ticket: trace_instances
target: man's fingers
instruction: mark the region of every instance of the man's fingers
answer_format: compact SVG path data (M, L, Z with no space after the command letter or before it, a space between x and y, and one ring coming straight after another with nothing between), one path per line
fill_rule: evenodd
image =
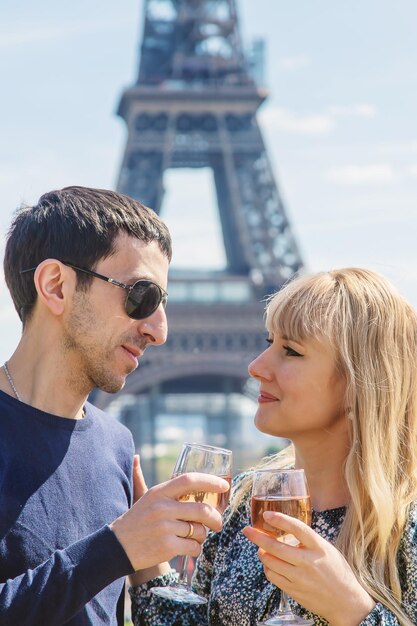
M220 531L222 527L222 516L215 507L217 496L212 494L223 493L229 489L229 483L223 479L212 475L200 473L189 473L177 477L166 482L152 487L136 505L140 507L144 506L151 517L158 523L162 520L173 519L199 523L216 532ZM184 498L191 495L195 497ZM211 498L206 497L211 493Z
M209 528L215 532L219 532L222 527L222 517L220 513L210 505L204 503L184 502L178 502L172 512L176 519L198 524L201 524Z
M196 541L201 544L205 540L206 536L206 528L201 524L196 522L180 521L179 523L181 526L177 535L179 537L183 539L192 539Z
M207 493L225 493L229 488L229 482L216 476L202 473L193 473L185 474L153 487L143 493L146 486L141 475L139 462L134 459L135 495L143 494L139 499L128 511L112 522L110 526L126 552L135 570L144 569L169 560L179 554L199 555L204 537L202 526L206 526L216 533L222 529L222 517L218 510L205 501ZM181 502L181 495L194 494L195 498ZM190 522L193 527L193 537L189 535L191 527ZM217 499L212 497L212 501Z
M140 464L140 458L138 454L135 453L133 463L133 499L134 503L138 501L147 491L148 489L144 479Z
M155 487L155 489L162 491L165 496L170 498L177 499L188 494L193 493L198 494L198 500L202 502L204 498L205 493L223 493L229 490L230 486L227 481L217 476L203 473L192 472L180 475L170 480Z

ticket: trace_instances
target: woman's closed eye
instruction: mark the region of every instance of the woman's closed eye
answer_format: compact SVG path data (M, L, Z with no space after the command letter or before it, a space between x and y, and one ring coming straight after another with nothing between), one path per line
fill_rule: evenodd
M282 347L286 352L287 356L298 357L302 357L303 355L299 353L288 345L283 345ZM274 338L270 337L269 336L266 340L270 347L274 342Z
M303 356L303 355L299 353L289 346L287 345L283 345L283 349L286 351L287 355L288 356L299 357Z

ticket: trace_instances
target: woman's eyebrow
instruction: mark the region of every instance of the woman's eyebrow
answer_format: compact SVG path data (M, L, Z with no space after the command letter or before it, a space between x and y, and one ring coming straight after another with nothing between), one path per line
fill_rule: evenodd
M303 341L299 338L300 339L296 339L292 337L285 334L282 334L281 337L283 340L292 342L297 344L301 346L302 345L301 341Z

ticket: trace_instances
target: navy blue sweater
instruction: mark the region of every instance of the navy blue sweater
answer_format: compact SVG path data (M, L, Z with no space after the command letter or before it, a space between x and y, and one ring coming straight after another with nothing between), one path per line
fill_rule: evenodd
M0 391L0 624L9 626L108 625L123 624L123 607L122 596L125 576L133 571L124 549L107 525L129 508L132 498L131 476L134 450L131 434L126 428L90 404L86 405L86 416L80 421L55 416L32 408Z

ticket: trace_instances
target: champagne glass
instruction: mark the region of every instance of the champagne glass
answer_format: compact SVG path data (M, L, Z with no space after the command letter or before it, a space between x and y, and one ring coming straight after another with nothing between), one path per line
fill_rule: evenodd
M231 483L231 464L232 454L231 450L195 443L184 443L176 462L172 477L191 472L197 472L215 475L224 479ZM159 596L180 602L198 604L207 604L207 599L195 593L188 583L187 576L188 556L185 556L182 562L178 582L168 586L151 588L151 592ZM205 502L216 508L222 514L228 503L230 495L230 489L226 493L206 492L193 492L180 497L179 501L190 502Z
M263 513L267 511L280 512L296 518L309 525L311 524L311 509L310 498L304 470L287 469L283 470L272 469L254 471L251 505L251 514L252 526L285 543L295 546L300 544L294 535L273 527L264 520ZM297 616L292 612L287 595L281 589L281 598L277 613L262 623L268 626L305 626L314 624L314 620L307 620Z

